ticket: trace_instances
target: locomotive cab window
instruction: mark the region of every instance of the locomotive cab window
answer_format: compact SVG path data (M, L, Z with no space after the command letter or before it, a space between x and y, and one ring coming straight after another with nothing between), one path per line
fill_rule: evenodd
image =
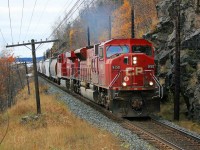
M103 58L103 48L101 47L99 47L99 51L98 54L99 52L99 57L102 58Z
M149 56L152 56L152 50L151 46L141 45L136 45L132 46L132 52L135 53L143 53Z
M124 54L129 52L129 47L125 45L121 46L110 46L106 47L106 54L107 58L109 58L113 56L119 56L120 54Z

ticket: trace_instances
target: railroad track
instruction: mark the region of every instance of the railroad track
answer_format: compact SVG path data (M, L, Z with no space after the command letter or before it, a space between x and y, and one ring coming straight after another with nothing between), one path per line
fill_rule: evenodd
M170 150L174 149L183 150L199 150L200 148L200 138L191 135L185 132L169 126L158 121L158 120L151 118L143 120L129 120L122 118L120 118L114 115L104 108L89 100L69 90L64 87L60 86L53 82L41 76L44 79L51 84L72 95L84 103L88 105L97 110L108 117L109 118L118 123L123 127L131 131L136 134L142 139L148 142L153 145L157 148L163 150Z
M153 118L149 118L148 120L142 121L132 121L132 124L136 125L136 126L145 131L149 134L153 136L155 138L157 138L167 144L167 147L165 148L165 145L159 147L159 145L155 146L160 149L171 149L190 150L199 150L200 148L200 138L193 135L187 133L181 130L167 125L162 123L159 121ZM143 139L147 138L146 137L145 135ZM154 138L153 141L151 142L154 142Z

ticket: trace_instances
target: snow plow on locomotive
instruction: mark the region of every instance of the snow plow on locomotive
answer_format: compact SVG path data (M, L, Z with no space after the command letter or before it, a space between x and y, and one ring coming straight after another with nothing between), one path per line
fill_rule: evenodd
M155 75L154 49L152 44L148 41L143 39L114 39L96 45L93 47L85 47L59 55L57 63L57 75L59 79L64 79L66 82L66 87L99 104L104 106L118 116L127 117L136 117L147 116L160 110L160 98L162 98L163 93L162 87Z

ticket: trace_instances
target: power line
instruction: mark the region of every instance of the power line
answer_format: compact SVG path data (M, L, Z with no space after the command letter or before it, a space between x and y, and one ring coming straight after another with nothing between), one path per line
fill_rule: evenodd
M31 19L30 20L28 28L26 33L25 40L26 38L30 27L31 21L32 23L32 18L34 13L36 4L37 4L37 0L35 0L34 7L32 11Z
M66 19L68 19L69 14L72 12L75 7L81 0L78 0L71 9L68 13L59 24L55 30L54 28L54 30L50 35L48 38L49 39L59 27L63 24ZM82 1L81 5L84 1L85 1L86 0ZM80 6L79 4L78 8Z
M49 2L49 0L47 0L45 4L44 8L41 15L40 16L40 17L33 31L36 31L37 28L39 23L40 23L42 16L43 18L44 11L45 11L47 6Z
M84 0L83 0L81 4L78 6L76 5L82 0L78 0L72 7L65 16L64 18L59 24L55 30L54 28L54 30L51 34L47 39L49 39L59 27L63 24L65 20L71 18L68 16L72 13L73 15L75 13L77 9L73 12L73 8L74 10L76 6L79 7L80 7L80 5L84 2L86 1ZM37 46L37 49L41 48L43 45L42 43L38 48ZM71 0L71 2L72 2L72 1ZM71 4L71 3L70 2L70 4Z
M71 0L67 8L65 10L65 6L69 3L65 3L64 8L63 6L64 10L63 12L61 11L63 10L62 8L59 12L59 13L56 14L60 14L62 12L62 13L65 13L65 12L70 5L72 4L73 0ZM43 33L46 34L46 33L47 32ZM45 38L44 35L43 38ZM68 2L69 2L69 1L68 0ZM59 15L58 16L59 18Z
M22 14L21 20L20 31L19 40L20 42L21 35L21 31L23 18L23 14L24 4L24 0L23 1Z
M13 40L12 27L11 21L10 8L10 4L9 0L8 0L8 4L9 14L10 25L11 33L12 42L13 44Z
M66 9L71 5L73 1L74 0L71 0L67 8L65 9L65 8L69 1L66 3L65 4L63 8L64 8L63 14L64 13L65 13ZM63 11L61 9L58 14L59 14Z
M6 43L7 43L1 30L0 28L1 35L6 45Z
M87 0L83 0L79 5L79 6L77 6L76 10L75 7L80 1L80 0L75 3L75 4L64 18L59 24L55 30L54 28L54 30L51 34L47 39L49 39L58 28L63 24L65 20L70 19L73 15L78 9L79 8L81 8L79 7ZM42 44L38 47L36 48L39 49L43 47L43 44ZM92 0L88 6L89 6L96 0ZM79 15L72 21L75 21L80 15L79 13ZM85 10L81 13L82 14L87 10ZM74 11L72 10L75 9Z

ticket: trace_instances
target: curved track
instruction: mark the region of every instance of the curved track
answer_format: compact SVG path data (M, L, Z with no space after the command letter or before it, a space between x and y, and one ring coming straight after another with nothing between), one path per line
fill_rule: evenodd
M196 137L185 132L180 130L181 129L174 128L160 122L159 121L152 118L149 118L151 119L140 121L132 121L132 124L136 125L138 127L143 130L147 133L160 140L161 141L162 141L168 145L168 147L162 147L156 146L160 149L166 149L170 148L184 150L199 150L200 148L200 138L198 137ZM144 139L146 138L145 136Z
M81 101L95 109L107 116L107 117L120 124L120 125L136 134L142 139L150 143L159 149L168 150L176 149L181 150L199 150L200 148L200 138L196 137L193 136L175 128L170 127L154 119L148 118L150 119L136 120L129 120L115 116L107 110L106 109L87 99L69 90L64 87L60 86L53 82L41 76L44 79L55 86L68 93L69 93Z

